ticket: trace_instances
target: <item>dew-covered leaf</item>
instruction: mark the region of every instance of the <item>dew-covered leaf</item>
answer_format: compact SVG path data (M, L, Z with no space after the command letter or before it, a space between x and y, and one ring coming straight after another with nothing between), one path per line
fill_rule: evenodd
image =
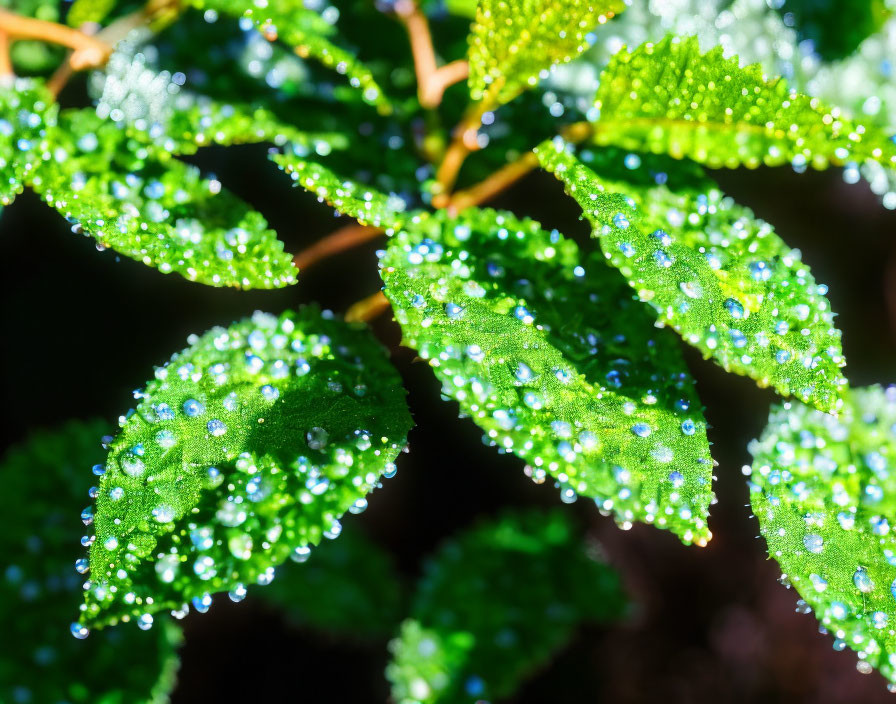
M323 537L337 537L343 513L362 505L383 474L390 475L411 423L399 377L369 332L311 308L277 317L259 313L228 328L213 328L160 368L139 397L137 410L122 417L122 429L111 443L97 497L96 538L90 550L91 578L83 614L84 625L105 625L127 617L150 621L152 612L183 608L187 602L204 611L213 592L228 591L238 600L249 584L270 582L276 567L292 555L301 561Z
M526 677L565 645L580 622L603 623L621 617L626 605L617 573L594 557L595 549L584 542L563 512L513 512L493 521L480 524L444 544L428 561L414 599L411 617L402 624L398 637L390 644L393 658L386 670L396 704L417 704L503 700L512 694Z
M38 165L49 147L48 132L55 124L57 112L55 101L42 82L29 79L18 79L10 86L0 86L0 205L7 205L22 191L24 183Z
M798 403L786 403L773 409L763 436L749 447L754 459L749 482L752 508L757 517L771 557L778 562L789 584L800 594L802 608L813 610L824 629L836 638L834 648L849 647L859 654L858 668L862 673L877 669L896 686L896 539L889 521L896 518L896 387L874 387L847 391L845 405L837 418Z
M0 649L0 702L68 702L75 704L126 702L137 704L163 704L172 687L178 663L175 651L181 640L179 629L168 619L150 632L143 632L132 624L82 640L71 636L84 634L77 627L70 633L67 627L79 605L86 560L77 560L79 540L91 520L91 510L85 508L80 521L77 513L89 502L90 466L103 459L100 437L110 428L105 422L71 422L54 431L37 431L7 453L0 463L0 479L8 496L16 498L5 509L8 521L0 535L0 552L3 556L3 577L0 581L0 620L4 625L4 637Z
M588 48L587 35L597 26L604 23L625 8L625 3L619 0L480 0L469 39L468 59L470 67L469 88L473 100L483 100L489 105L506 103L528 88L535 86L542 74L556 64L570 61Z
M242 0L190 0L195 7L245 19L253 23L263 36L270 41L279 40L292 48L299 57L313 59L347 77L349 84L359 92L365 102L376 107L381 114L390 114L393 109L392 104L376 81L371 70L351 52L336 43L337 30L333 23L338 15L336 11L321 14L306 7L304 0L276 0L249 3Z
M363 184L344 179L325 166L305 159L293 152L275 154L270 158L299 185L318 197L319 201L327 203L343 214L351 216L362 224L382 228L388 231L394 230L414 216L404 212L406 204L399 196L391 194L387 195Z
M760 386L771 386L784 395L797 397L825 411L838 410L846 380L841 371L845 361L824 285L817 285L797 250L792 250L777 236L772 227L723 194L709 178L675 178L675 189L634 178L624 181L601 177L573 156L562 142L557 140L541 144L536 151L541 165L562 180L568 193L580 204L609 262L621 271L641 299L654 307L659 321L674 328L688 342L729 371L753 378ZM595 169L606 174L613 166L599 153ZM674 174L676 162L669 160L668 169Z
M138 47L129 42L122 42L110 57L103 71L94 76L94 91L98 95L97 114L104 119L110 119L127 128L130 134L165 154L194 154L200 147L214 145L223 146L267 142L292 149L301 154L324 154L348 148L348 140L344 134L306 132L286 123L270 110L259 105L236 102L222 102L184 89L170 72L156 69Z
M94 237L101 245L167 273L176 272L189 279L215 286L235 286L245 288L273 288L295 283L295 267L261 214L226 190L216 180L203 178L198 168L170 158L163 163L149 148L129 138L124 130L87 110L65 111L53 136L56 148L28 183L50 204L85 233Z
M891 167L896 166L896 146L882 130L852 122L823 101L792 91L783 79L765 80L759 65L739 66L737 57L724 58L721 46L701 55L697 38L668 37L656 44L646 43L631 51L621 51L615 55L601 76L596 101L598 116L594 125L594 139L599 143L693 159L713 167L776 165L790 162L799 168L808 165L816 168L872 160Z
M257 597L284 610L289 621L301 627L308 627L333 635L352 639L365 638L378 638L391 635L401 619L402 589L395 566L389 554L353 524L344 529L337 540L326 541L307 554L308 559L301 564L285 566L270 586L258 591ZM349 510L358 514L366 505L363 500Z
M684 542L706 543L710 535L705 521L711 499L712 467L700 404L673 335L655 328L651 317L631 295L621 277L598 257L581 257L575 243L532 222L492 210L467 210L455 219L440 212L416 222L392 237L380 266L387 297L403 330L404 342L430 363L447 397L458 400L461 410L486 432L488 442L527 461L530 476L539 483L549 476L559 482L564 500L573 501L578 494L594 498L599 508L624 525L641 520L675 532Z

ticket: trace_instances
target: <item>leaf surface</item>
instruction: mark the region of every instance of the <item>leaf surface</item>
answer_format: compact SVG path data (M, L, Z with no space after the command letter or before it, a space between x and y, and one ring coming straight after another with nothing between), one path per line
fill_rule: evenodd
M497 520L475 526L443 545L428 561L416 593L410 618L403 623L398 636L390 646L393 657L386 674L392 685L392 697L397 704L503 700L512 695L530 673L544 663L569 640L576 626L582 622L603 623L621 617L626 603L617 574L593 556L563 512L508 513Z
M84 510L81 522L76 514L87 504L91 465L102 460L101 436L110 428L104 421L70 422L56 430L35 432L10 450L0 462L0 479L13 500L7 507L8 524L0 535L0 549L4 557L4 578L0 580L0 613L6 634L0 646L0 702L67 702L79 704L130 702L137 704L164 704L173 686L178 663L175 651L181 640L180 630L169 619L147 633L130 624L114 631L95 634L86 640L73 638L66 627L80 602L85 560L76 561L78 540L92 519L90 508Z
M675 189L646 180L647 164L633 171L641 173L626 180L619 163L611 164L607 155L597 157L595 168L611 177L602 178L571 154L560 140L543 143L536 152L542 166L559 178L582 208L610 264L620 270L641 299L654 307L659 321L674 328L688 342L729 371L755 379L760 386L771 386L784 396L795 396L827 412L839 409L846 380L841 371L845 361L824 285L818 285L796 251L788 248L769 225L723 194L710 179L675 176L675 162L667 163ZM669 173L662 172L661 182L669 180Z
M205 611L213 592L229 591L236 600L245 594L246 584L271 582L275 568L291 556L301 561L323 537L335 538L341 530L340 517L353 506L366 505L366 498L384 473L390 476L411 424L398 376L369 332L311 308L277 317L259 313L228 328L213 328L159 369L140 396L138 408L122 418L122 429L111 444L97 498L96 539L90 550L91 579L84 609L85 626L101 626L126 618L150 619L157 610L182 609L187 602Z
M458 401L463 412L485 431L488 442L525 460L533 480L556 479L567 502L581 495L594 498L599 508L624 525L643 520L671 530L686 542L704 543L709 537L706 519L711 498L711 462L699 400L673 337L656 329L615 272L599 259L582 257L573 241L545 231L536 223L496 211L468 209L454 220L441 211L400 231L390 241L380 267L386 294L403 329L404 342L429 362L443 386L443 394Z
M9 205L22 190L25 182L41 162L49 147L48 132L55 124L58 110L54 100L41 81L28 79L17 79L12 87L0 87L0 205Z
M824 414L796 402L774 407L761 438L749 447L754 459L749 483L752 508L768 545L769 555L779 563L788 583L800 594L800 609L813 610L822 627L836 638L835 649L850 648L858 653L860 672L878 669L890 682L896 684L896 541L889 520L896 520L896 387L874 387L850 390L839 418Z

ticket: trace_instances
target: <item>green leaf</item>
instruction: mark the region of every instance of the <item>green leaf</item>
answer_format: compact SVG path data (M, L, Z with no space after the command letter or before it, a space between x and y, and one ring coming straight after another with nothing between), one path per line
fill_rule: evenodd
M271 41L279 40L292 47L297 55L303 58L311 57L328 67L347 77L351 86L359 90L364 101L376 107L381 114L390 114L393 110L392 104L376 81L371 71L351 53L334 42L332 38L337 29L321 15L305 6L304 0L272 0L263 4L245 2L241 0L191 0L192 4L199 9L213 10L226 15L249 18L265 38Z
M817 285L797 250L790 250L769 225L724 195L710 179L693 180L674 176L675 162L668 162L676 188L632 182L602 178L569 153L560 140L541 144L536 152L542 166L561 179L588 219L608 261L622 272L641 299L654 307L659 321L674 328L688 342L729 371L755 379L760 386L773 386L780 394L797 397L827 412L839 409L846 381L840 369L845 363L824 285ZM599 158L595 168L606 173L606 159Z
M578 623L603 623L621 617L626 604L616 572L594 558L562 512L509 513L497 520L479 525L443 545L427 564L415 598L411 618L403 623L397 639L389 646L394 656L385 673L392 684L392 699L398 704L445 702L493 701L509 697L532 671L542 665L569 640Z
M0 581L0 619L4 625L4 636L0 651L0 702L68 702L72 704L118 703L161 704L168 701L178 663L175 651L181 640L180 631L169 619L148 634L131 625L82 640L73 639L66 627L80 600L82 561L75 562L77 541L85 529L76 514L86 503L91 476L89 467L104 456L99 439L109 426L101 421L69 423L54 431L37 431L9 451L0 463L0 481L11 500L5 508L7 522L0 536L5 575ZM91 518L88 509L81 516L87 524Z
M711 500L712 465L699 401L672 334L654 328L651 318L631 296L621 278L597 257L581 257L575 244L555 232L544 232L537 223L497 211L473 209L453 219L441 212L410 225L390 239L380 270L406 343L428 361L443 385L443 394L458 401L462 411L486 432L488 442L527 461L527 473L540 483L549 475L558 481L564 501L573 501L578 494L594 498L599 508L627 527L634 521L645 521L670 530L686 542L704 543L711 537L705 522Z
M404 223L420 215L405 213L405 202L397 195L387 195L361 184L340 177L328 168L318 163L307 161L296 153L275 153L271 158L282 169L291 176L296 183L317 196L319 201L327 203L343 214L349 215L362 224L383 228L390 232L400 227Z
M858 669L864 673L876 667L891 683L896 684L896 634L894 630L896 587L896 540L889 521L896 518L896 394L896 387L881 388L876 386L847 392L847 402L838 417L823 414L796 402L774 407L761 438L749 447L754 458L750 478L751 503L772 558L779 563L788 583L802 596L797 610L814 610L824 630L835 636L835 649L850 648L859 653Z
M22 191L24 182L40 163L49 147L48 132L56 123L57 107L53 98L40 80L18 79L11 87L0 87L0 154L0 205L8 205Z
M66 22L71 26L76 28L86 23L99 23L106 19L115 7L117 0L74 0L66 16Z
M587 34L625 8L622 0L600 0L594 3L589 0L480 0L469 39L468 61L470 66L469 85L471 97L493 107L508 102L525 90L536 85L541 75L556 64L567 62L581 54L588 46Z
M348 138L343 134L306 132L282 121L270 110L258 105L235 102L222 102L183 89L168 71L160 71L148 64L146 56L138 51L139 47L124 41L110 57L102 73L97 76L99 97L96 112L102 119L111 119L128 130L129 135L136 137L162 154L193 154L201 147L212 145L231 145L270 142L281 147L288 146L301 154L315 152L322 155L348 148Z
M882 130L856 124L818 99L791 91L784 79L765 80L758 64L740 68L737 58L726 59L720 46L701 56L697 38L668 37L656 44L646 43L632 51L621 51L615 55L601 76L595 104L600 114L594 125L594 139L599 144L690 158L713 167L776 165L790 162L799 168L808 165L817 168L871 160L896 167L896 146Z
M304 564L287 566L268 587L258 592L258 597L284 610L289 620L298 625L349 638L378 638L391 635L400 620L403 593L396 570L390 555L380 546L368 538L354 524L345 529L337 540L325 542L315 549ZM350 511L357 514L364 506L362 501Z
M270 583L276 567L292 555L301 560L324 536L337 537L342 515L353 506L361 506L384 472L390 476L411 424L399 378L375 340L363 327L348 325L312 307L277 317L259 313L226 329L214 327L159 369L142 393L136 411L121 417L122 430L111 443L97 499L96 538L90 550L91 579L83 615L84 626L102 626L132 617L151 622L153 612L183 608L190 601L201 610L206 609L212 592L230 591L233 599L241 598L248 583Z
M51 205L102 245L166 273L176 272L192 280L215 286L235 286L243 288L273 288L295 283L295 267L262 215L221 187L218 181L203 178L197 168L172 159L162 163L151 150L128 138L124 130L86 110L64 112L54 136L55 147L51 157L29 180L29 184Z

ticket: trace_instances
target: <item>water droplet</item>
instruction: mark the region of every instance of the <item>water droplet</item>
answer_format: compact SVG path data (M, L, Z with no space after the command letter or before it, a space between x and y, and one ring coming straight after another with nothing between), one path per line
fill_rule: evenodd
M165 583L172 583L176 577L180 567L180 560L178 556L174 554L166 554L159 558L155 565L155 570L159 580Z
M280 394L278 389L271 385L265 385L261 387L261 393L264 398L268 401L272 402L278 399Z
M814 534L808 534L804 536L803 542L805 547L810 553L817 554L822 552L824 543L823 539L820 535Z
M80 515L82 521L84 525L89 525L93 522L94 512L93 506L86 506L82 511Z
M694 435L696 431L696 425L691 419L687 419L681 423L681 429L682 433L688 436Z
M858 567L854 573L853 578L853 582L858 590L863 593L868 593L872 591L875 585L868 574L867 570L863 567Z
M151 511L153 518L160 524L169 523L175 519L175 512L174 508L168 505L160 505L154 508Z
M105 540L103 544L104 548L108 551L114 551L118 546L118 541L115 536L111 536Z
M744 306L734 298L729 298L724 301L724 306L733 319L743 319L745 316Z
M153 615L146 613L148 614L142 614L138 619L137 624L140 629L145 631L150 629L153 624Z
M219 437L223 435L227 432L227 428L226 424L222 421L218 419L212 419L207 423L207 427L208 431L212 436Z
M521 382L525 383L534 379L535 375L532 369L528 365L523 362L520 362L517 367L515 373L516 378Z
M200 402L194 399L188 399L183 405L184 413L189 417L197 417L205 413L205 406Z
M71 623L70 627L70 631L72 635L77 639L82 640L87 638L89 634L89 630L81 624L77 623Z
M615 214L612 219L614 226L620 229L626 229L630 226L630 222L625 214L620 212Z
M311 548L308 546L299 546L291 553L290 558L295 562L302 563L308 560L311 554Z
M688 297L692 299L698 299L702 296L703 292L702 286L697 281L688 281L686 282L681 282L679 285L680 290Z
M306 441L309 447L314 450L321 450L327 445L329 437L328 432L324 429L320 427L312 427L306 434Z
M685 481L684 477L679 471L675 471L670 473L668 478L673 487L678 488L682 487Z
M637 423L631 427L631 432L637 436L642 437L648 437L651 433L651 429L649 425L645 423Z
M76 571L80 574L86 574L89 570L89 561L84 558L80 558L75 561L75 567Z
M766 261L759 260L753 262L748 266L752 277L755 281L766 282L772 277L772 269Z

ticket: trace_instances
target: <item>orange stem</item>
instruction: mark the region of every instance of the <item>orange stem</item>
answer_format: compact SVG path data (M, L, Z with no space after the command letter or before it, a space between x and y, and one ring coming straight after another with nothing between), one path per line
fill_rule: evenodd
M84 33L61 24L17 15L6 10L0 10L0 31L11 39L28 39L39 40L66 46L73 50L69 63L76 71L101 65L105 62L112 50L109 45Z
M441 102L445 88L467 77L470 68L465 60L454 61L440 68L437 61L427 18L421 11L414 0L399 0L395 6L395 11L405 26L410 41L418 87L418 97L422 107L429 109L437 107Z
M517 160L506 165L479 183L467 189L454 193L450 198L445 206L453 216L457 213L466 208L478 205L491 199L515 183L538 166L538 160L534 152L527 152Z
M0 31L0 80L10 78L14 76L14 72L10 56L10 43L8 35Z
M353 223L345 226L328 235L294 257L294 263L298 269L302 270L324 259L372 240L382 235L384 231L380 228L365 226Z
M389 309L391 305L381 290L359 301L350 306L344 317L347 322L368 322L377 317Z

